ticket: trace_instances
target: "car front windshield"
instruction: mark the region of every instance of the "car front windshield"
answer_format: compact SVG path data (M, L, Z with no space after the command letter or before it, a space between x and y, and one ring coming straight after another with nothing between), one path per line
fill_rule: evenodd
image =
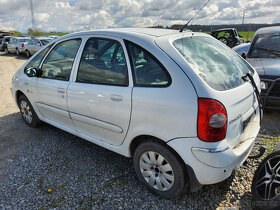
M243 84L242 76L249 72L253 73L254 72L250 65L236 53L232 50L220 42L210 37L194 36L190 37L185 37L175 40L173 43L174 46L185 59L192 68L208 85L214 89L222 91L231 89L239 86Z
M40 40L43 45L44 45L48 44L51 40L52 39L42 39Z
M249 58L271 58L280 57L280 34L271 34L269 35L259 35L255 40L253 43L252 49L250 51L248 55Z

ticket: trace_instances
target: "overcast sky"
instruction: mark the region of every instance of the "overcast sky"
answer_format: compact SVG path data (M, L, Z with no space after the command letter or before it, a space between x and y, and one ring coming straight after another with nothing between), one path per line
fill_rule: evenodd
M181 24L186 22L207 0L33 0L36 26L40 28L44 31L74 31L85 30L86 27L97 28L120 27L145 27L157 25L170 26L174 24ZM242 14L245 9L245 23L280 23L280 0L212 0L199 14L190 24L229 24L227 23L237 24L242 23ZM30 0L0 0L0 30L15 30L25 32L31 25Z

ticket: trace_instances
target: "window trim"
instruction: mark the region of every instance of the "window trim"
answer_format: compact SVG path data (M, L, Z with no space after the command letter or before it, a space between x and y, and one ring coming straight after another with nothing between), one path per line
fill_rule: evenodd
M172 78L168 71L162 63L150 52L144 48L137 44L131 41L127 40L124 39L124 41L129 58L130 62L130 64L133 80L133 86L136 87L145 87L160 88L164 88L169 87L172 83ZM135 46L138 48L139 48L149 55L162 69L166 74L168 79L168 83L163 85L159 85L145 84L138 84L136 83L136 79L133 65L132 56L128 45L130 44Z
M88 41L92 39L98 39L112 41L118 43L122 48L125 53L125 50L122 45L118 40L108 38L100 37L90 37L85 41L85 45L84 43L83 48L81 54L79 58L79 64L77 68L77 70L76 77L74 82L79 83L87 84L102 85L112 86L127 87L129 86L129 82L128 65L127 60L125 56L124 54L124 56L125 62L126 60L126 69L125 83L121 85L122 84L114 84L100 83L88 82L78 81L78 77L80 69L81 62L82 60L82 56L85 48Z
M39 78L45 79L49 79L63 81L69 82L71 78L71 75L76 58L82 44L83 40L81 37L74 37L76 38L72 38L60 41L61 42L52 43L52 42L49 44L54 44L49 50L46 54L45 56L41 61L40 65L39 66L40 74ZM53 49L58 45L65 42L70 41L72 40L81 40L80 44L78 48L75 56L73 62L71 70L69 76L68 80L60 79L51 78L47 77L43 77L41 76L42 70L43 65L45 61L49 56Z

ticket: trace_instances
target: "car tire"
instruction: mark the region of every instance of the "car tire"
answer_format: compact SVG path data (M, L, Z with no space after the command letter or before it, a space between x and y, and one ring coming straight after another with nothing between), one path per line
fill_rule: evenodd
M274 152L269 155L261 162L256 171L254 175L251 188L252 194L252 204L259 209L268 210L280 209L280 150Z
M16 51L16 55L19 56L20 54L19 50L18 49L17 47Z
M26 51L26 55L29 59L31 56L31 55L29 51L27 49Z
M5 49L5 53L8 54L10 53L7 47Z
M217 39L226 45L230 44L229 43L228 39L226 38L228 37L220 37Z
M41 124L41 119L40 121L30 102L25 95L21 95L18 100L19 107L21 115L23 119L27 125L34 128Z
M182 160L172 151L164 144L159 143L151 140L140 144L136 149L133 156L133 163L137 177L150 191L162 197L169 199L174 198L186 192L188 186L188 182L186 169Z

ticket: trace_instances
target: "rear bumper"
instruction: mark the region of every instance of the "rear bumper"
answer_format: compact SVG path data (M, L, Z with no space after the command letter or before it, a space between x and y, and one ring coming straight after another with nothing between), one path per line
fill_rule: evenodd
M245 161L249 155L253 147L256 138L260 128L259 121L259 113L255 117L255 122L250 123L250 127L248 125L246 137L243 141L233 148L228 144L227 139L216 143L210 143L204 142L195 137L191 138L180 138L169 141L168 144L170 146L179 154L185 163L189 167L191 167L194 173L194 177L189 175L190 183L196 183L196 179L199 184L195 184L196 186L203 185L214 184L223 181L231 175L233 170L240 167Z
M264 110L265 109L275 109L280 110L280 78L274 79L276 80L268 79L263 79L262 77L261 81L265 82L268 86L268 90L267 88L266 90L261 92L261 96L263 103Z

